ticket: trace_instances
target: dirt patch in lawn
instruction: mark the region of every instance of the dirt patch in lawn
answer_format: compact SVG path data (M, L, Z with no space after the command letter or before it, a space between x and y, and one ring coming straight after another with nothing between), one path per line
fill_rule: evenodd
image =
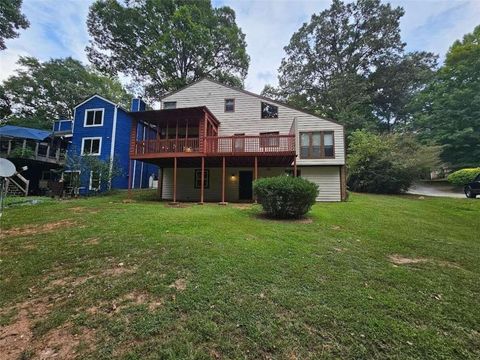
M179 278L181 279L178 279L173 283L170 285L169 284L169 288L173 288L178 291L182 291L186 290L187 286L187 283L185 279Z
M443 267L446 267L459 269L461 268L458 264L451 262L442 260L438 260L430 258L410 258L397 254L393 254L388 256L390 262L397 266L406 265L417 264L428 263Z
M148 307L149 311L153 311L158 308L164 305L163 299L152 296L147 293L138 291L134 291L127 294L111 302L103 301L97 304L86 309L86 312L91 315L95 315L101 313L111 316L119 312L123 309L133 305L145 305Z
M38 225L30 225L23 227L18 227L5 230L2 230L0 234L0 238L12 236L16 236L17 237L34 235L46 233L54 231L59 229L71 227L77 224L72 220L63 220L61 221L54 222Z
M68 323L57 329L53 329L33 345L35 353L40 360L45 360L54 358L59 359L71 359L76 357L78 346L82 343L90 348L94 342L95 334L94 330L84 328L78 333L72 333L72 326Z
M99 213L99 211L98 209L94 209L86 207L76 206L78 207L72 207L68 209L72 211L75 213L90 213L94 214Z

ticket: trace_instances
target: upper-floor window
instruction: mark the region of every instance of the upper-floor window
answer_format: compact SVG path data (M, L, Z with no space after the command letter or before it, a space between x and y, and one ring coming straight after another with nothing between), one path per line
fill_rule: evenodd
M82 143L81 154L84 155L100 155L101 151L101 139L102 138L99 137L95 138L84 138L82 139Z
M102 126L103 124L104 113L104 109L87 109L85 113L85 118L84 125L85 127L94 126Z
M260 146L263 147L279 147L279 133L278 131L276 132L266 132L260 133Z
M331 131L318 131L314 132L300 132L300 157L304 159L309 159L334 158L334 133Z
M278 106L273 105L268 103L262 102L261 103L261 118L263 119L274 118L278 118Z
M167 101L163 103L163 109L176 109L177 102L175 101Z
M225 99L225 103L224 110L226 112L235 112L235 99Z

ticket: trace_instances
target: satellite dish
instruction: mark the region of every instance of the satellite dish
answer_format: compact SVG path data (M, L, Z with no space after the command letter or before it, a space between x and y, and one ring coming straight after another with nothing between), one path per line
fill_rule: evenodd
M16 172L16 168L14 164L10 161L6 159L2 158L0 158L0 177L9 177L13 176Z

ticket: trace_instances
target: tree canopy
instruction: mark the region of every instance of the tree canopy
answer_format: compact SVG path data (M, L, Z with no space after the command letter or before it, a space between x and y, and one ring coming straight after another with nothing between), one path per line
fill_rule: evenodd
M14 38L19 36L18 31L20 29L25 29L29 27L29 22L25 16L21 11L22 0L2 0L0 3L0 50L6 49L5 40Z
M477 26L472 33L465 35L462 40L455 41L447 53L445 62L436 75L434 81L418 96L414 102L418 110L415 117L414 130L418 132L423 141L443 145L441 159L455 167L480 166L480 26Z
M45 62L41 62L37 59L32 57L21 57L18 62L19 67L14 75L8 78L0 87L0 109L8 123L18 125L50 129L53 121L59 118L73 118L73 109L76 104L92 94L97 93L111 100L128 107L131 97L123 88L120 82L116 79L103 76L85 66L80 62L71 58L55 59Z
M98 70L114 75L123 73L143 85L146 97L157 97L169 91L177 89L204 76L208 76L232 85L241 86L248 70L249 58L246 52L245 36L236 23L235 12L228 7L213 8L209 0L137 0L124 3L116 0L96 0L90 8L87 24L91 40L87 50L88 58Z
M346 125L348 132L359 128L390 129L391 124L406 117L403 104L408 102L410 98L417 89L421 89L428 80L436 61L433 54L421 52L412 54L405 54L404 50L405 44L401 41L399 22L404 13L402 8L383 3L378 0L360 0L350 3L334 0L330 8L312 16L310 22L303 25L292 37L289 44L285 48L286 55L279 69L279 88L266 87L264 94L276 97L292 104L308 108L320 115L332 118Z

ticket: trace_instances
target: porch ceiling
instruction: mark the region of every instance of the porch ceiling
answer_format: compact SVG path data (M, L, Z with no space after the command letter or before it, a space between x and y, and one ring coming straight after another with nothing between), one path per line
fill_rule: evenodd
M138 112L129 112L129 115L135 119L140 121L144 121L153 124L159 124L171 121L199 120L204 118L205 114L208 114L210 119L217 125L221 124L220 123L210 110L205 106L195 107L159 110L153 110Z

